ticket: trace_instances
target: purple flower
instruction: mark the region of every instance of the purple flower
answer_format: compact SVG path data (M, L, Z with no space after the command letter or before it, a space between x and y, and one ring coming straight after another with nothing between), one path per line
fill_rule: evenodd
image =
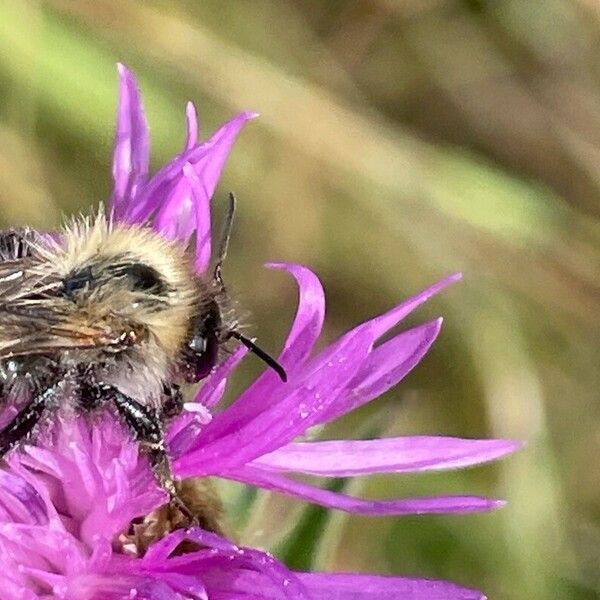
M8 456L9 468L0 472L0 584L1 597L28 600L44 598L176 600L185 598L219 600L263 598L317 599L482 599L482 594L444 582L364 575L293 573L265 552L237 546L217 535L197 528L173 531L150 546L143 556L135 544L136 526L131 523L155 510L166 501L136 445L108 414L91 424L85 419L62 420L39 437L36 445L25 446ZM379 340L420 304L460 277L454 274L387 312L356 327L320 353L312 352L323 323L325 304L321 283L311 271L298 265L271 264L295 277L299 288L298 311L279 359L290 377L286 384L267 370L226 410L212 412L226 389L227 380L248 350L241 346L208 375L189 410L173 422L167 435L175 473L180 477L217 476L262 487L326 506L363 514L384 515L474 512L496 508L500 501L466 495L384 500L358 499L289 478L288 473L303 473L323 477L343 477L381 473L403 473L465 467L493 460L514 451L520 444L504 440L476 440L422 436L370 440L296 441L313 426L328 423L379 396L404 378L427 352L440 330L441 318L403 332L380 344ZM130 72L120 65L120 98L113 172L112 212L115 219L133 223L149 223L166 237L187 243L195 233L197 271L205 272L211 258L210 199L235 138L252 113L243 113L219 129L210 139L199 144L196 114L191 103L187 109L188 134L185 149L152 177L148 178L149 148L148 130L136 82ZM183 541L194 543L187 553L176 552Z

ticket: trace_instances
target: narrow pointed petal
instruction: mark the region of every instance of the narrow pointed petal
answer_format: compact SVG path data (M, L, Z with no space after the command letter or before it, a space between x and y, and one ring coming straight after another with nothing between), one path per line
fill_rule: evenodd
M141 99L136 81L132 73L123 65L119 63L119 99L112 171L114 182L111 204L115 217L120 218L135 202L139 189L146 181L149 163L149 139L148 128Z
M389 311L373 319L369 322L376 339L380 337L405 318L409 314L426 301L450 285L462 279L462 273L455 273L443 279L415 295Z
M297 576L306 587L314 600L487 600L481 592L467 588L463 588L449 582L430 580L344 573L298 573Z
M118 574L112 573L107 575L101 574L84 574L71 578L65 586L59 589L57 597L68 598L82 598L94 600L119 600L133 598L137 598L145 600L181 600L182 596L174 591L161 574L131 575L124 573ZM190 596L191 600L202 600L202 597Z
M201 545L210 548L223 551L234 552L239 552L239 547L231 541L213 532L202 529L198 527L194 527L186 532L186 539L196 542Z
M198 177L190 162L183 164L181 177L175 185L159 208L154 219L154 229L168 239L177 240L185 246L193 234L196 233L196 268L198 273L202 273L207 269L211 256L211 225L210 198L206 198L204 184Z
M369 402L397 384L415 368L426 354L440 332L442 319L438 319L402 333L374 349L369 355L349 387L346 393L340 396L336 402L331 404L327 410L322 416L321 424L331 422Z
M164 237L170 240L177 240L185 246L196 229L196 215L195 196L193 192L194 181L184 174L169 193L157 212L152 227Z
M298 472L320 476L343 477L381 473L402 473L463 468L495 460L517 450L523 444L508 440L477 440L443 437L416 436L369 440L292 443L256 460L252 464L267 470Z
M356 377L356 387L337 404L330 407L328 414L324 415L322 423L329 422L367 402L396 384L414 368L425 354L435 339L441 326L441 320L437 320L399 335L374 350L368 362ZM305 366L304 371L309 373L323 363L339 356L343 345L350 336L364 336L373 342L383 335L417 307L431 297L449 285L459 280L463 276L458 272L433 285L382 315L365 322L346 333L311 360ZM360 381L367 378L373 382L369 389L360 389ZM376 386L375 381L378 374L383 374ZM385 373L386 368L393 369L393 373ZM376 370L372 373L368 372L372 369ZM392 367L396 358L396 364Z
M417 365L437 338L441 330L443 319L439 318L401 333L384 343L375 347L364 364L354 381L355 387L353 391L371 399L380 395L399 383L413 367Z
M238 115L222 126L205 142L198 146L204 151L197 155L192 155L190 162L194 167L197 174L202 180L206 189L207 196L211 197L218 182L221 172L234 143L242 128L248 121L258 117L258 114L253 112L245 112Z
M164 537L150 545L143 558L143 562L148 564L164 562L172 553L184 540L186 536L186 532L184 529L180 529L164 536Z
M0 470L0 490L2 490L0 497L0 521L9 521L17 520L22 522L26 522L31 519L34 523L41 524L48 523L48 516L45 504L39 493L35 490L36 489L22 478L4 470Z
M2 589L7 598L17 598L20 600L40 600L40 596L36 593L25 588L26 581L17 581L10 573L2 573L0 576L0 589ZM23 574L19 574L19 579L24 576Z
M165 581L174 592L178 592L176 596L177 600L210 600L208 593L204 585L202 585L198 579L197 575L193 574L184 575L176 573L161 573L160 579Z
M211 207L210 203L220 172L216 177L212 184L200 179L192 165L188 162L183 169L184 175L189 182L195 209L196 251L195 265L197 273L201 274L206 272L210 264L212 251L211 238Z
M311 352L322 330L325 312L325 300L323 288L318 278L312 271L300 265L270 263L269 268L284 270L293 275L297 282L299 294L298 307L291 330L284 344L284 348L278 359L287 371L290 383L283 386L277 375L268 368L237 400L234 407L216 416L203 439L206 442L236 430L262 412L268 409L276 397L275 393L277 389L290 388L295 373L302 365Z
M307 359L321 333L325 315L325 299L323 287L317 276L309 269L300 265L280 263L267 263L268 268L287 271L297 280L299 296L297 313L279 359L281 363L290 373Z
M247 121L257 116L256 113L246 112L240 114L224 125L208 140L182 153L171 161L156 173L144 188L139 200L127 210L127 220L134 223L142 223L151 217L162 204L173 186L177 184L183 174L184 166L189 163L202 183L202 202L209 202L211 198L228 155L237 136ZM205 213L201 208L199 215Z
M200 160L191 161L189 169L196 178L195 184L192 188L195 202L197 219L196 230L196 268L199 273L203 273L208 267L211 255L210 214L210 202L215 190L225 163L237 136L248 120L257 117L256 113L243 113L219 129L208 141L203 144L206 148L206 152ZM188 178L193 179L192 173L188 173Z
M461 279L462 275L460 273L456 273L442 280L420 292L382 315L376 317L364 322L341 336L338 340L331 344L308 363L307 368L314 364L329 360L338 354L340 345L343 344L347 337L358 334L369 335L375 341L399 323L410 313L423 303L449 285Z
M392 500L370 500L357 498L323 489L301 482L290 480L280 475L253 467L243 467L243 468L221 474L222 477L250 484L327 507L358 514L383 516L387 515L454 514L488 511L504 506L504 501L473 496L449 496L412 498Z
M279 581L275 581L271 578L266 577L267 573L253 570L251 564L245 570L241 569L233 575L226 574L227 564L221 568L221 576L214 576L210 573L203 578L208 582L209 600L314 600L313 596L309 594L305 587L296 576L296 574L288 571L288 575Z

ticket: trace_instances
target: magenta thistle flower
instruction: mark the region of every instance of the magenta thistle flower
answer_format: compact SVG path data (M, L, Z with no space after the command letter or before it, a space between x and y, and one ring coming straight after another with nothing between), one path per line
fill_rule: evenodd
M213 533L196 528L171 532L141 553L136 546L133 521L151 513L166 501L164 492L157 487L145 458L110 414L91 424L84 418L65 419L8 457L9 469L0 472L0 585L1 597L21 599L64 598L77 600L116 599L225 599L278 598L326 600L339 598L361 600L390 598L433 599L476 599L483 595L445 582L352 574L293 573L267 553L238 546ZM468 495L378 500L355 498L291 479L288 473L302 473L325 477L343 477L381 473L402 473L466 467L490 461L514 451L520 444L504 440L475 440L422 436L369 440L297 441L309 428L332 421L379 396L404 378L427 352L440 330L441 318L405 331L380 344L378 340L427 299L460 277L454 274L387 312L356 327L320 353L312 353L324 320L325 302L320 281L309 269L296 265L271 264L272 268L290 272L300 289L297 314L279 359L289 375L288 383L282 383L274 372L266 371L226 410L215 410L232 372L248 351L243 347L235 351L206 378L189 410L173 422L167 435L175 473L179 478L215 476L250 484L341 510L374 515L475 512L495 508L502 502ZM187 110L188 135L185 149L152 177L148 177L149 134L137 86L132 74L120 65L120 96L113 173L115 183L111 206L114 219L132 223L149 223L164 236L186 244L195 233L197 271L205 272L211 258L210 201L222 169L237 134L254 113L242 113L219 129L209 140L199 143L195 109L190 103ZM183 554L175 551L183 541L194 542L193 549Z

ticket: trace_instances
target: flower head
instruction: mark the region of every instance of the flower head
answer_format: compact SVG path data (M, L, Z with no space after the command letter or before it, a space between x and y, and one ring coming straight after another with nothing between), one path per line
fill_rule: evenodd
M239 547L217 535L197 528L175 531L152 543L143 554L135 543L136 522L165 502L164 493L156 486L146 460L110 414L93 421L81 418L64 419L33 444L9 455L9 469L0 472L0 586L6 598L138 599L212 599L289 598L295 599L456 598L481 598L481 594L442 582L348 574L294 574L265 552ZM500 501L466 495L367 501L289 479L288 473L302 473L325 477L414 472L465 467L496 459L518 448L518 443L504 440L474 440L424 436L366 440L296 441L313 426L328 423L374 399L403 379L427 352L440 330L441 318L395 335L382 343L378 341L423 302L460 277L456 274L430 287L391 310L356 327L319 353L312 352L323 325L325 306L323 290L317 277L306 267L273 263L270 267L290 273L299 285L298 311L279 359L290 379L284 384L272 371L266 371L224 411L215 409L233 372L248 350L242 346L214 369L202 385L188 412L173 421L167 435L175 473L180 478L214 476L239 481L349 512L378 515L475 512L495 508ZM219 129L209 140L199 143L195 109L188 104L188 134L185 149L152 177L148 177L149 149L148 131L138 89L132 74L121 66L119 111L113 168L114 184L111 209L114 219L130 223L149 223L164 236L187 244L195 233L197 270L204 273L211 258L210 201L226 158L241 127L255 114L243 113ZM178 551L184 541L192 545L183 553Z

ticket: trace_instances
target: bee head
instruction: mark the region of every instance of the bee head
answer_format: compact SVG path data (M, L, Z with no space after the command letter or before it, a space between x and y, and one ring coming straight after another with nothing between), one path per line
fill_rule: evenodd
M231 207L213 278L208 282L198 278L184 248L163 238L149 228L109 224L102 216L92 222L77 221L66 231L61 251L55 258L57 271L61 276L59 294L67 308L70 329L79 328L81 332L95 330L107 332L109 351L118 352L131 346L151 342L151 354L160 350L177 368L181 377L188 382L197 382L206 377L217 363L220 345L231 338L237 339L275 371L285 381L287 377L282 365L237 330L235 324L224 324L220 302L227 296L221 275L233 215L234 199L231 195Z

